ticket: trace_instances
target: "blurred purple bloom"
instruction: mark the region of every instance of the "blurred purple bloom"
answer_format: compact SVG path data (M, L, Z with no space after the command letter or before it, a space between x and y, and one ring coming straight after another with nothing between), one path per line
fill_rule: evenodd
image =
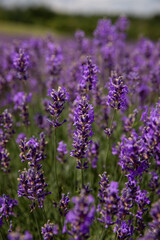
M66 144L62 141L60 141L57 149L58 153L57 160L61 162L61 163L65 163L66 162L65 155L68 153L67 148L67 144Z
M17 136L16 143L20 144L21 140L24 140L26 137L27 136L23 133L21 133Z
M43 237L44 240L53 240L55 235L59 234L58 233L58 225L54 225L52 222L51 224L49 219L46 224L45 223L44 227L41 228L41 230Z
M19 52L14 54L13 61L13 66L16 71L17 71L17 75L18 79L23 80L27 80L28 76L28 70L30 66L30 58L26 50L22 49L19 49Z
M24 92L18 92L13 98L14 105L14 109L16 110L20 110L20 117L21 117L23 122L25 125L29 125L30 124L29 119L28 107L27 102L28 104L31 100L32 95L30 92L27 96Z
M94 200L92 196L90 195L86 195L86 194L85 190L82 190L79 197L74 197L73 196L72 201L75 205L73 209L68 212L66 216L65 223L63 230L63 232L67 232L73 238L69 238L72 239L83 240L88 238L89 236L89 229L93 221L95 212L95 208L93 204L94 202Z
M17 204L18 206L18 204L17 200L11 199L10 200L9 196L4 195L1 197L0 195L0 227L4 224L3 219L4 221L4 217L7 221L8 222L10 216L15 216L14 212L13 211L14 208Z
M25 233L24 234L20 233L20 232L18 229L17 231L9 233L8 238L10 240L32 240L33 238L30 232L29 231L25 231Z

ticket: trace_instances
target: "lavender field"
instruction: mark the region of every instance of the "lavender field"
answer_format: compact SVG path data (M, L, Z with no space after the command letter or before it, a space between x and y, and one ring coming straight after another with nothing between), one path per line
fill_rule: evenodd
M124 17L120 17L114 24L108 19L99 20L91 38L87 38L82 30L78 30L72 38L56 38L51 35L41 38L26 38L8 39L2 36L0 43L0 239L17 240L55 240L83 240L87 239L94 240L160 240L160 110L160 41L154 42L146 38L141 38L135 42L128 42L126 32L129 27L129 21Z

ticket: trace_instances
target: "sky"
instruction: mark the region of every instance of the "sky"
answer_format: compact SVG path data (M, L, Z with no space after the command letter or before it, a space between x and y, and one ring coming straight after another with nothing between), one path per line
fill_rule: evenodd
M35 4L38 5L42 5L42 4L54 9L62 12L73 13L91 14L95 13L97 14L101 13L103 14L107 13L112 14L132 14L140 16L147 16L156 14L160 14L160 0L0 0L0 4L11 7L12 6L23 6Z

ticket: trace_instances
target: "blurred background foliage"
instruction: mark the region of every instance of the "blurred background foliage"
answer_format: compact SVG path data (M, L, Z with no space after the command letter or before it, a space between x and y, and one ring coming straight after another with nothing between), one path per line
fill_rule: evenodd
M32 6L27 8L9 8L0 7L0 32L20 34L42 35L48 32L53 32L62 35L70 36L78 29L84 30L87 36L91 36L93 32L96 27L98 19L103 18L110 18L114 22L118 16L98 15L71 15L59 13L42 6L38 6L36 7ZM157 40L160 39L160 15L156 15L156 16L148 18L141 18L137 17L129 16L128 17L130 21L130 27L128 31L128 37L130 40L134 40L142 36L147 37L153 40Z

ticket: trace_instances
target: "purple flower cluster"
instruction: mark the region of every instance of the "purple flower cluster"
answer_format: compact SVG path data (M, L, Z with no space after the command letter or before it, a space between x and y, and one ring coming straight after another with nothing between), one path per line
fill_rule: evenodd
M128 89L126 85L124 84L124 80L122 76L117 76L119 75L115 72L113 72L111 77L110 78L109 89L109 93L107 101L107 105L115 109L119 109L126 110L127 106L127 101L126 94L128 93Z
M87 159L89 163L91 163L92 168L97 168L97 164L99 151L99 146L98 142L95 142L91 141L91 143L88 147L88 150L86 154Z
M14 134L13 123L12 115L11 114L8 110L9 109L5 109L3 113L1 114L0 115L0 160L1 168L4 172L8 172L9 168L10 159L9 157L9 153L7 149L7 144L10 140L11 139L13 134Z
M20 47L19 51L14 54L13 59L13 66L17 73L17 78L21 80L27 80L28 76L28 70L30 66L30 59L29 55L25 49L21 49Z
M14 96L13 100L14 104L14 108L15 110L19 110L20 112L20 117L22 118L22 122L27 126L30 124L29 119L28 107L27 103L31 102L31 100L32 94L30 93L29 92L28 96L23 92L19 92Z
M48 80L48 86L52 88L53 87L55 86L56 82L58 82L62 68L62 63L63 59L62 50L60 46L56 44L51 41L50 40L47 44L46 59L46 70L49 77Z
M65 223L63 230L63 232L67 232L70 236L71 234L71 239L79 240L83 240L89 238L89 229L94 219L95 209L94 204L93 206L94 201L93 197L91 195L87 195L85 190L83 189L81 192L79 198L78 196L73 198L72 197L72 201L75 205L73 209L68 212L66 216Z
M98 205L98 209L97 210L99 213L101 217L97 219L101 222L105 224L105 228L108 228L109 225L113 225L115 222L113 219L116 215L118 211L119 196L118 195L119 192L118 187L118 182L111 181L109 185L109 180L107 176L105 171L102 175L100 175L101 180L99 183L100 187L98 196L100 200L101 204Z
M144 237L143 237L138 240L158 240L160 235L160 216L159 218L160 214L160 200L159 200L153 204L151 209L150 214L153 220L149 225L149 230L145 233Z
M74 114L74 126L76 126L76 128L74 132L73 142L72 146L74 147L74 150L71 151L71 156L72 156L76 157L77 161L77 168L82 169L88 168L87 167L88 160L83 162L82 161L86 156L88 150L88 146L92 143L91 142L89 139L93 134L92 129L92 125L91 125L94 121L94 114L93 107L90 103L90 106L86 97L82 97L77 99L77 105Z
M59 121L60 115L62 112L63 111L65 102L69 101L69 95L66 89L61 87L59 87L57 92L53 89L49 89L48 92L48 97L49 95L52 99L53 103L51 101L49 104L49 109L48 107L49 112L52 117L52 122L50 119L49 121L55 128L61 126L66 120L60 123Z
M51 224L49 219L46 224L45 223L44 227L41 228L41 230L43 237L44 240L53 240L55 235L59 234L58 233L58 225L54 225L52 222Z
M127 132L131 132L131 131L133 127L133 125L136 119L138 111L137 110L136 108L132 114L128 114L130 115L127 117L123 117L123 119L122 119L124 123L123 122L124 131Z
M65 156L68 152L66 146L67 148L67 144L66 144L62 141L60 141L57 149L58 153L57 160L62 163L65 163L67 159L66 160Z
M24 234L20 233L20 232L18 229L17 231L9 233L8 238L10 240L33 240L33 238L30 232L29 231L25 231Z
M45 181L42 169L41 171L42 166L40 163L45 157L44 152L46 143L45 141L45 137L43 133L40 134L40 139L39 141L33 137L29 141L25 140L27 139L21 140L19 147L20 146L21 151L20 156L22 160L22 162L27 161L28 161L29 169L24 169L23 171L19 171L19 175L18 182L19 180L18 196L21 197L23 196L27 198L32 200L31 210L34 210L36 203L37 202L38 202L38 206L42 208L45 197L51 193L46 191L46 187L49 185L45 183Z
M97 74L99 71L98 67L94 64L92 62L91 57L87 57L86 61L82 62L81 70L82 72L82 76L80 80L79 87L80 85L80 89L83 95L87 90L87 92L89 91L96 88L96 85L98 81L97 76Z
M65 197L65 194L62 194L62 198L59 203L59 211L61 216L66 216L66 215L68 211L68 206L70 201L69 196L69 192Z
M10 216L15 216L14 210L13 212L15 206L19 204L18 203L17 200L11 199L10 200L9 196L4 195L1 197L0 195L0 227L4 224L4 220L6 220L8 223Z

